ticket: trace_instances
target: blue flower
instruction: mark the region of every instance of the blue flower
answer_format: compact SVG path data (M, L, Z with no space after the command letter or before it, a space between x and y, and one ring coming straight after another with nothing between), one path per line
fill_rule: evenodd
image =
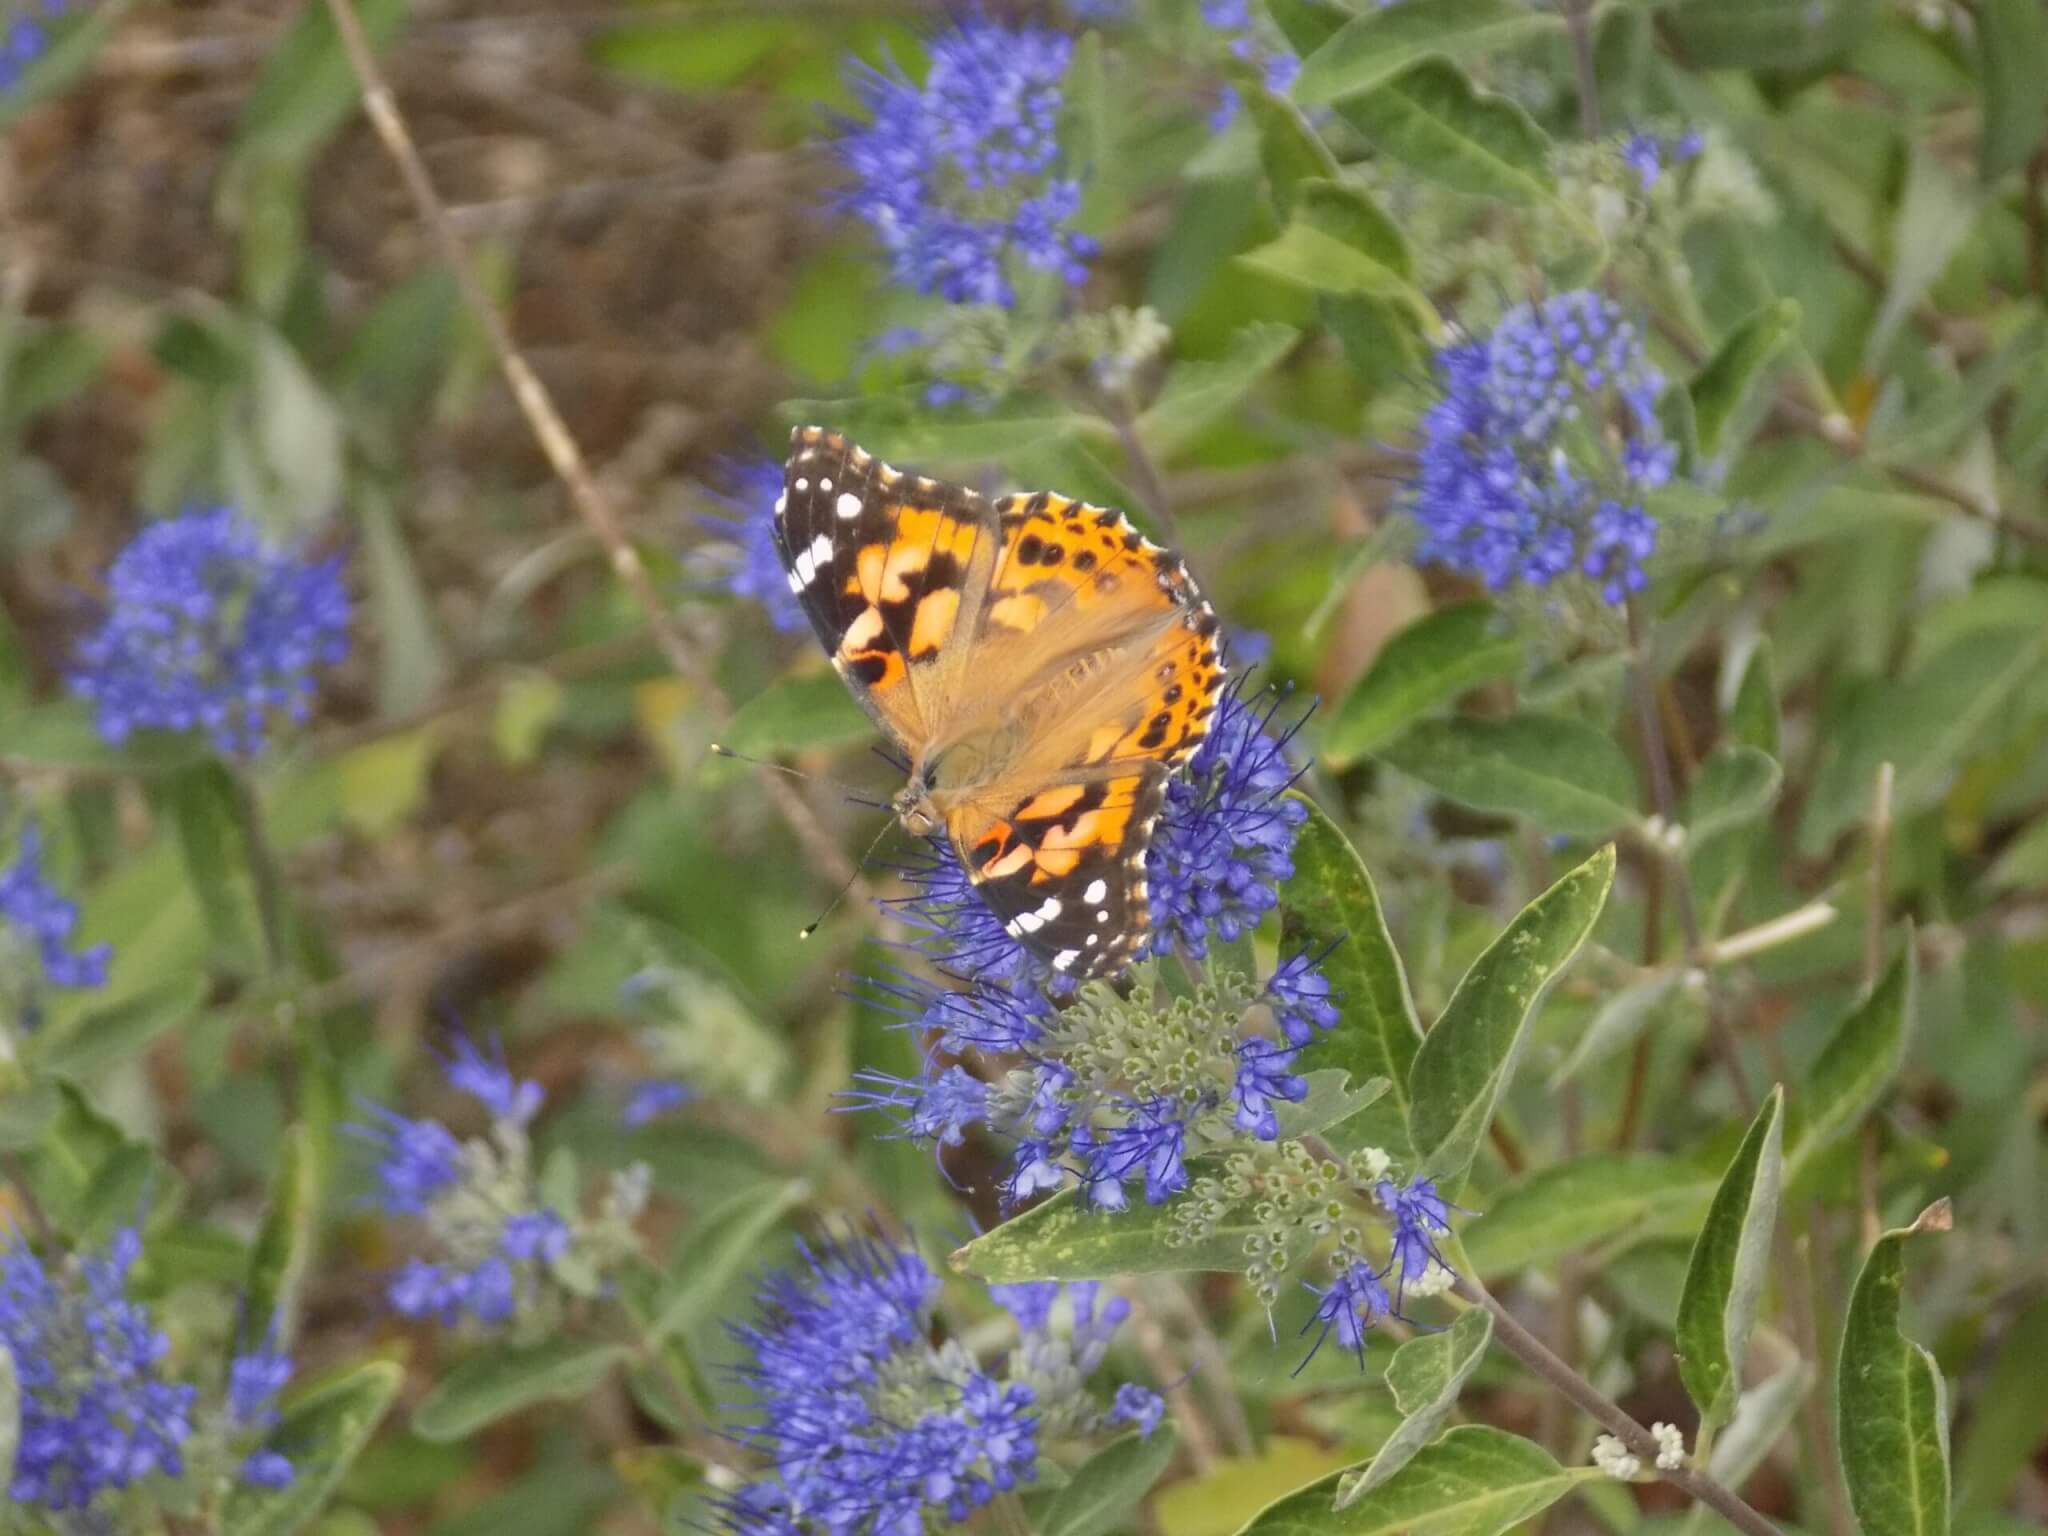
M1356 1260L1343 1263L1336 1281L1324 1291L1309 1286L1321 1299L1303 1331L1320 1324L1315 1342L1302 1362L1303 1367L1313 1358L1334 1326L1341 1346L1355 1353L1362 1366L1367 1334L1376 1322L1394 1313L1394 1303L1385 1290L1382 1277L1365 1264Z
M47 19L61 15L67 7L64 0L40 0L41 16L23 8L17 11L0 32L0 95L10 91L19 84L26 72L47 50L49 43Z
M295 1477L294 1469L290 1461L280 1453L268 1450L259 1450L252 1453L244 1460L239 1473L240 1481L251 1486L274 1490L289 1486Z
M1299 1102L1307 1095L1307 1080L1290 1071L1298 1052L1263 1040L1254 1039L1245 1041L1237 1050L1239 1065L1233 1092L1237 1105L1236 1126L1266 1141L1277 1140L1279 1133L1278 1119L1272 1101Z
M1034 1284L991 1288L996 1300L1016 1315L1026 1344L1003 1367L979 1365L955 1346L935 1347L929 1340L940 1281L915 1253L871 1238L800 1247L804 1268L768 1276L757 1295L761 1321L729 1329L750 1357L737 1371L757 1396L757 1417L738 1431L770 1464L762 1476L730 1497L721 1509L728 1529L746 1533L816 1533L844 1536L923 1536L928 1518L960 1522L1001 1492L1034 1478L1041 1433L1096 1427L1118 1416L1082 1407L1081 1388L1128 1305L1096 1308L1097 1287ZM1117 1402L1127 1410L1117 1422L1158 1422L1138 1388ZM1071 1299L1072 1329L1056 1335L1051 1315L1063 1292Z
M914 945L941 971L963 981L1035 995L1056 978L1049 964L1020 943L1006 928L967 874L956 855L943 839L933 838L924 855L896 870L915 893L888 901L887 906L919 935Z
M1185 774L1169 781L1162 819L1147 857L1148 890L1153 916L1152 954L1175 949L1198 958L1206 955L1210 935L1233 941L1256 925L1278 902L1278 886L1293 873L1292 848L1307 807L1284 796L1297 777L1284 752L1298 725L1276 734L1270 729L1281 698L1277 691L1251 703L1232 688L1224 696Z
M1452 1208L1439 1193L1433 1180L1419 1177L1405 1187L1384 1179L1376 1186L1376 1196L1395 1221L1390 1268L1398 1272L1396 1287L1397 1302L1404 1291L1423 1281L1433 1268L1448 1268L1436 1246L1436 1237L1450 1233L1449 1213Z
M1655 137L1639 132L1631 134L1625 142L1622 151L1624 161L1636 172L1645 192L1653 187L1662 173L1663 146Z
M13 1502L55 1512L86 1509L105 1492L127 1488L154 1475L182 1476L186 1443L193 1433L194 1387L165 1378L162 1367L170 1342L155 1326L147 1306L128 1297L128 1277L142 1250L138 1233L124 1228L103 1257L80 1256L68 1272L54 1276L18 1236L0 1254L0 1342L11 1356L20 1390L20 1433L8 1495Z
M1175 1101L1162 1098L1132 1108L1129 1118L1099 1139L1075 1135L1072 1145L1087 1163L1082 1185L1092 1203L1107 1209L1123 1209L1126 1204L1123 1180L1142 1173L1146 1203L1157 1206L1187 1185L1188 1176L1184 1160L1187 1124Z
M638 1128L664 1117L691 1101L695 1094L688 1084L672 1079L648 1078L635 1085L622 1111L621 1120L628 1128Z
M498 1241L505 1257L515 1260L534 1260L552 1263L560 1260L571 1247L572 1234L566 1222L552 1210L543 1208L513 1215L505 1221Z
M1134 1383L1124 1383L1116 1389L1110 1416L1113 1421L1127 1423L1136 1427L1143 1438L1149 1438L1164 1416L1165 1402L1157 1392Z
M1266 991L1278 1023L1289 1044L1298 1047L1308 1044L1318 1032L1334 1028L1341 1018L1331 985L1318 967L1321 956L1311 957L1305 950L1284 961L1266 982Z
M1519 583L1542 587L1576 571L1591 579L1607 603L1618 605L1647 582L1645 564L1656 548L1657 529L1641 498L1671 480L1676 448L1664 440L1654 409L1664 379L1647 363L1639 334L1615 303L1592 291L1577 290L1511 309L1487 338L1444 348L1434 362L1442 393L1422 418L1423 442L1404 501L1423 531L1417 557L1471 574L1495 591Z
M347 655L350 606L338 559L312 560L270 547L252 524L228 508L194 511L144 528L117 557L107 574L108 610L103 625L80 646L70 681L73 691L94 704L99 734L117 746L137 730L205 731L219 752L244 757L261 752L277 719L304 720L310 709L316 669L337 663Z
M32 819L22 825L16 862L0 875L0 925L10 928L36 950L45 980L52 986L71 988L97 988L105 984L111 949L105 942L80 951L72 949L71 938L79 918L78 906L64 897L42 874L40 826Z
M1292 87L1301 67L1299 59L1275 40L1269 41L1269 29L1253 15L1250 0L1201 0L1200 13L1204 23L1219 34L1226 53L1234 59L1248 63L1257 69L1266 90L1275 95L1285 95ZM1242 96L1234 85L1225 84L1219 92L1218 103L1208 119L1212 131L1222 132L1242 110Z
M292 1376L293 1364L291 1359L267 1344L256 1350L236 1356L230 1364L227 1393L227 1409L232 1422L242 1428L267 1428L278 1420L274 1401Z
M773 535L775 503L782 493L784 476L781 466L764 458L729 464L724 477L731 488L724 493L709 493L720 512L700 519L705 528L732 542L718 583L731 595L760 604L776 630L791 633L804 631L809 621L792 591Z
M375 1119L372 1124L353 1123L348 1129L377 1150L377 1173L384 1209L393 1214L423 1214L439 1196L456 1186L464 1174L462 1145L446 1127L435 1121L411 1119L377 1104L366 1106Z
M445 1075L450 1085L478 1100L494 1117L524 1127L544 1103L544 1091L537 1082L517 1079L506 1064L501 1045L493 1042L493 1055L486 1057L467 1037L458 1037L454 1056L444 1063Z
M857 67L851 84L868 112L868 122L846 124L834 149L855 180L844 206L872 227L889 257L892 279L915 292L937 295L951 302L1011 306L1016 300L1011 274L1014 263L1059 274L1071 284L1084 280L1095 242L1066 228L1079 208L1079 183L1063 174L1058 128L1073 43L1060 33L1032 27L1011 28L972 14L931 44L931 63L921 86L892 64L886 71Z

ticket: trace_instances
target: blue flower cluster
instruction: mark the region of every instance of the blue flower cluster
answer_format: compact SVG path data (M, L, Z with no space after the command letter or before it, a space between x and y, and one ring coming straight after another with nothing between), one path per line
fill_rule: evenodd
M71 942L79 917L78 905L64 897L44 875L41 863L41 828L32 819L22 825L16 862L0 875L0 926L10 930L22 943L33 948L47 985L69 988L96 988L105 984L111 949L106 943L75 951Z
M1704 150L1704 138L1698 130L1688 130L1674 139L1666 139L1641 131L1631 133L1622 145L1622 159L1637 174L1643 192L1649 192L1662 177L1667 154L1673 162L1682 163L1697 158Z
M1423 442L1404 502L1423 530L1417 557L1469 573L1496 591L1517 583L1542 587L1575 572L1592 581L1608 603L1618 605L1647 583L1645 564L1657 545L1657 525L1641 503L1644 495L1671 481L1677 448L1664 439L1654 411L1664 380L1647 362L1638 330L1612 301L1587 289L1512 308L1487 338L1445 348L1434 359L1442 394L1423 416Z
M74 691L94 704L99 732L116 746L138 730L205 731L222 754L244 757L261 752L276 718L304 719L310 707L316 671L347 656L351 610L338 559L312 560L270 546L253 524L229 508L213 508L154 523L137 535L115 560L107 575L108 609L103 626L81 645L70 683Z
M1187 1184L1190 1151L1239 1135L1269 1142L1279 1137L1278 1105L1302 1099L1307 1083L1294 1069L1301 1047L1338 1021L1330 987L1314 955L1291 956L1263 985L1214 997L1211 1013L1142 1022L1072 1003L1072 986L1006 931L948 849L936 845L928 861L904 870L917 892L895 905L919 935L915 945L958 987L934 987L902 972L867 979L872 995L935 1046L916 1080L865 1072L857 1102L895 1112L909 1135L941 1145L958 1145L971 1125L986 1125L1015 1145L1006 1196L1012 1204L1075 1181L1099 1208L1123 1209L1135 1183L1148 1203L1162 1203ZM1153 927L1149 952L1201 959L1213 939L1235 940L1276 904L1305 810L1283 796L1295 777L1284 756L1290 731L1274 731L1274 699L1248 699L1227 691L1185 778L1172 784L1147 865ZM959 1065L964 1058L1017 1064L992 1085ZM1256 1003L1271 1017L1278 1039L1242 1027L1241 1014Z
M617 1175L603 1215L595 1223L575 1221L542 1199L533 1173L526 1126L543 1105L540 1085L515 1076L496 1049L487 1054L465 1039L444 1066L447 1082L479 1103L491 1116L490 1135L463 1141L439 1121L409 1118L380 1105L369 1105L370 1120L349 1128L374 1151L379 1200L386 1213L421 1218L443 1256L434 1260L411 1257L389 1281L385 1296L399 1315L454 1326L466 1316L491 1327L534 1314L583 1271L593 1274L632 1246L631 1224L645 1198L644 1169Z
M1367 1335L1376 1322L1395 1315L1409 1295L1433 1295L1447 1288L1455 1277L1438 1250L1436 1239L1450 1232L1449 1206L1430 1179L1419 1178L1404 1186L1382 1178L1374 1193L1393 1223L1390 1257L1378 1270L1358 1252L1340 1250L1334 1261L1338 1276L1329 1287L1316 1291L1320 1301L1304 1329L1317 1328L1317 1336L1302 1364L1313 1358L1334 1327L1341 1346L1362 1359Z
M1283 696L1275 690L1248 702L1235 691L1227 694L1186 773L1169 782L1165 809L1147 860L1148 893L1155 913L1151 953L1179 952L1204 958L1210 934L1230 943L1249 931L1278 903L1278 886L1293 873L1291 852L1307 807L1285 795L1298 776L1285 754L1299 724L1276 730L1274 721Z
M1200 11L1203 22L1223 35L1231 57L1255 65L1268 92L1282 96L1291 89L1300 72L1300 60L1283 46L1266 42L1253 15L1250 0L1201 0ZM1242 109L1242 98L1235 86L1225 84L1209 122L1216 132L1228 126Z
M10 91L17 85L30 67L47 51L49 44L48 21L62 15L68 8L67 0L30 0L30 4L21 6L0 31L0 95Z
M783 469L764 458L730 465L725 477L731 489L712 498L721 506L718 514L701 519L705 528L731 543L721 551L724 561L718 584L735 597L759 603L776 629L790 634L808 629L808 620L791 589L773 538L774 506L783 489Z
M1061 33L1030 27L1011 28L974 14L935 39L924 84L915 84L893 63L886 71L857 66L852 84L869 114L867 123L847 123L834 148L855 182L844 206L874 229L890 259L892 279L916 292L952 301L1010 307L1016 300L1009 259L1081 283L1096 244L1067 227L1080 209L1080 183L1064 174L1058 127L1073 42Z
M101 1496L140 1485L154 1477L181 1479L195 1431L198 1388L168 1376L163 1368L171 1345L145 1305L129 1296L130 1274L143 1249L137 1232L124 1228L104 1256L81 1255L54 1273L17 1235L0 1253L0 1344L11 1357L20 1392L20 1434L7 1494L12 1502L54 1513L89 1510ZM231 1362L219 1442L227 1444L257 1437L275 1421L273 1401L291 1374L290 1360L266 1349ZM294 1475L289 1461L274 1451L256 1450L241 1463L242 1480L264 1487L284 1487Z
M1001 1374L986 1369L956 1343L935 1346L928 1341L941 1282L915 1252L870 1238L801 1247L805 1273L777 1272L758 1291L762 1321L729 1330L752 1358L737 1371L757 1396L759 1417L738 1432L773 1468L722 1503L727 1528L753 1536L830 1532L834 1536L920 1536L927 1516L962 1522L999 1492L1033 1479L1041 1434L1084 1433L1114 1422L1134 1422L1149 1432L1163 1410L1154 1394L1128 1387L1108 1413L1099 1413L1080 1389L1128 1307L1116 1301L1096 1311L1096 1287L1021 1286L994 1293L1016 1316L1024 1339ZM1063 1289L1071 1290L1071 1328L1056 1336L1052 1311Z

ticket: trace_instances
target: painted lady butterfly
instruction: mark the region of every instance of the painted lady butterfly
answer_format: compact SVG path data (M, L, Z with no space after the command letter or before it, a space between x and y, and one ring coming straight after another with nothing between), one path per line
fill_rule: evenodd
M1210 725L1224 681L1218 620L1178 558L1142 537L1121 513L1043 492L990 501L968 488L900 473L845 439L815 426L794 431L774 532L790 585L852 693L910 760L911 779L891 804L904 827L920 837L943 831L985 900L1015 938L1075 978L1115 974L1132 960L1149 929L1144 860L1172 771L1190 758Z

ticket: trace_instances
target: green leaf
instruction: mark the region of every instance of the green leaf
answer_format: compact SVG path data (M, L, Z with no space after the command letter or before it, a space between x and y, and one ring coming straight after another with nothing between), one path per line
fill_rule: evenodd
M116 746L109 745L97 731L92 706L84 699L67 698L9 715L4 757L12 761L71 769L155 773L174 771L201 760L208 753L204 739L196 733L143 732Z
M415 728L369 741L346 752L336 762L338 810L349 823L370 837L378 837L398 826L425 801L429 774L442 743L439 723L430 720Z
M1879 313L1866 338L1863 359L1866 369L1877 371L1896 336L1970 234L1983 203L1980 189L1952 174L1945 154L1931 142L1921 141L1911 145L1904 188L1898 202L1888 285Z
M2004 848L1984 877L1991 890L2008 891L2048 885L2048 819L2036 820Z
M1239 261L1256 270L1319 294L1366 295L1400 302L1432 334L1438 326L1434 310L1411 280L1412 260L1398 227L1363 190L1348 183L1305 180L1296 186L1293 218L1277 238L1238 257Z
M586 1396L629 1351L617 1343L594 1343L572 1338L556 1338L524 1347L495 1347L466 1359L446 1374L419 1404L412 1416L412 1430L424 1439L441 1444L458 1440L497 1420L539 1401L573 1400Z
M1908 928L1898 956L1868 998L1844 1020L1814 1063L1795 1103L1799 1110L1786 1159L1786 1183L1795 1180L1818 1152L1860 1124L1867 1113L1879 1103L1904 1062L1917 1006L1917 964L1912 933Z
M1277 211L1285 218L1294 212L1297 191L1303 183L1336 180L1342 172L1338 162L1323 140L1291 102L1258 88L1242 92L1246 108L1258 133L1260 157Z
M836 673L829 669L817 669L777 680L740 706L728 724L721 744L747 756L770 757L790 751L824 749L872 739L875 728Z
M247 1276L243 1290L245 1325L255 1340L274 1333L275 1348L288 1353L297 1329L299 1292L305 1273L314 1256L320 1200L320 1163L306 1125L294 1125L285 1136L264 1219L251 1248Z
M1772 758L1756 748L1741 745L1720 747L1708 756L1689 791L1681 816L1689 849L1707 839L1760 817L1775 803L1783 780L1782 770Z
M1036 1536L1101 1536L1126 1527L1134 1509L1163 1473L1177 1451L1177 1433L1171 1419L1161 1423L1149 1437L1129 1433L1103 1448L1074 1471L1068 1483L1054 1494L1043 1514L1035 1522Z
M2001 1330L1987 1379L1975 1397L1969 1431L1955 1469L1959 1512L1967 1516L1988 1514L2003 1506L2032 1460L2041 1440L2041 1426L2048 1423L2048 1372L2040 1368L2048 1356L2048 1296L2042 1296Z
M1867 1256L1851 1297L1840 1346L1837 1379L1837 1435L1845 1483L1862 1536L1945 1536L1949 1528L1949 1447L1945 1383L1934 1356L1900 1331L1904 1243L1918 1232L1947 1230L1952 1222L1946 1199L1925 1211L1912 1227L1884 1233Z
M1300 337L1292 327L1263 321L1243 327L1233 336L1223 358L1178 362L1170 368L1158 396L1136 421L1136 433L1151 455L1166 459L1204 435L1216 421L1235 410L1258 381L1284 358Z
M1804 1360L1796 1360L1757 1386L1740 1394L1728 1424L1713 1440L1708 1463L1708 1473L1727 1487L1741 1488L1788 1432L1817 1377L1813 1366Z
M1531 1019L1543 996L1589 935L1613 883L1617 854L1610 843L1528 905L1471 966L1422 1043L1409 1073L1411 1131L1421 1164L1417 1171L1454 1188L1466 1172L1513 1074Z
M1987 183L2024 164L2039 146L2048 127L2048 71L2039 66L2048 56L2048 14L2036 0L1982 0L1974 17L1983 94L1983 124L1979 142L1980 177Z
M363 1364L293 1401L263 1444L291 1461L293 1481L282 1489L262 1489L239 1483L227 1497L221 1518L221 1536L291 1536L319 1514L371 1438L403 1382L403 1371L396 1363L378 1360Z
M1427 57L1374 88L1344 101L1339 113L1379 150L1425 177L1456 191L1525 207L1546 202L1553 196L1548 169L1550 139L1521 106L1509 98L1477 89L1456 66L1443 57Z
M1824 851L1834 838L1866 817L1879 764L1889 760L1895 767L1894 810L1900 819L1936 803L1983 734L1998 722L2015 694L2048 662L2048 624L2027 631L1995 630L1967 633L1920 662L1902 683L1873 683L1834 733L1830 753L1814 776L1800 829L1800 847L1807 852Z
M187 883L204 917L215 951L248 962L258 951L259 920L251 862L254 855L242 833L238 803L245 792L222 763L207 760L159 780L158 797L171 819Z
M1086 1206L1076 1188L1068 1188L969 1242L949 1256L952 1268L991 1283L1114 1278L1127 1275L1200 1271L1246 1272L1254 1261L1246 1252L1246 1238L1263 1233L1268 1225L1253 1213L1258 1200L1251 1196L1224 1211L1210 1236L1196 1243L1178 1241L1180 1214L1174 1205L1133 1204L1128 1210L1108 1212ZM1190 1171L1201 1172L1204 1164L1198 1159Z
M1599 836L1635 822L1636 783L1631 764L1610 736L1572 718L1526 713L1499 720L1464 718L1421 722L1378 753L1383 760L1452 800L1475 809L1517 815L1551 835Z
M522 671L511 676L499 690L492 722L492 738L501 758L510 766L521 767L530 764L538 755L547 734L562 714L568 692L560 682L543 671Z
M751 1191L718 1207L694 1223L685 1240L684 1263L676 1264L648 1315L642 1336L651 1341L694 1330L708 1320L711 1311L732 1281L757 1261L764 1242L785 1214L812 1193L806 1180L788 1180L765 1190Z
M1780 298L1760 308L1730 332L1687 386L1696 426L1699 455L1703 461L1713 461L1722 454L1732 425L1744 420L1780 351L1797 333L1801 311L1797 301Z
M1303 105L1323 105L1368 91L1430 54L1469 58L1546 32L1562 34L1562 20L1514 0L1406 0L1405 4L1369 10L1348 23L1306 58L1292 94Z
M1460 1238L1474 1271L1489 1278L1552 1264L1559 1256L1614 1238L1616 1248L1657 1236L1692 1234L1705 1214L1715 1183L1685 1164L1654 1154L1592 1155L1533 1171L1488 1200L1480 1214L1465 1223Z
M1540 1445L1486 1425L1456 1427L1418 1453L1388 1481L1339 1512L1332 1505L1345 1473L1333 1474L1269 1506L1244 1527L1241 1536L1495 1536L1549 1507L1578 1484L1603 1475L1591 1467L1563 1469Z
M1344 835L1313 801L1297 796L1309 811L1298 832L1294 852L1294 871L1281 890L1283 947L1289 952L1326 953L1321 966L1338 1000L1338 1025L1303 1048L1301 1068L1341 1067L1358 1083L1379 1077L1388 1081L1387 1114L1375 1118L1375 1131L1388 1151L1404 1157L1408 1150L1408 1076L1422 1037L1406 977L1369 872Z
M1298 57L1305 57L1319 48L1354 17L1355 13L1335 0L1265 0L1265 8L1292 52Z
M1721 1181L1693 1249L1679 1303L1676 1341L1681 1377L1706 1421L1719 1423L1728 1416L1740 1385L1740 1366L1768 1267L1781 1189L1784 1092L1775 1086L1740 1144Z
M1783 73L1819 66L1869 30L1873 0L1808 0L1796 5L1780 0L1685 0L1662 9L1659 19L1679 41L1690 66L1696 69L1749 68Z
M306 162L336 134L356 108L360 89L327 6L305 5L280 43L268 50L263 70L244 99L228 174L231 178L247 174L247 160ZM408 0L359 0L357 10L373 47L380 47L390 39L408 8Z
M1413 722L1484 683L1517 675L1523 662L1523 638L1487 603L1471 602L1440 609L1414 621L1389 638L1365 674L1335 708L1322 736L1323 756L1339 769L1397 739Z
M431 603L393 500L383 486L367 476L356 477L352 502L364 547L364 561L379 637L378 703L387 716L416 714L438 695L452 670Z
M1590 1066L1609 1057L1638 1038L1650 1025L1671 1020L1682 1009L1691 1010L1697 995L1688 984L1686 969L1673 967L1649 973L1628 984L1603 1002L1566 1058L1548 1079L1553 1092Z
M1772 648L1767 639L1760 641L1749 658L1728 717L1728 734L1735 743L1756 749L1775 759L1780 751L1780 714Z
M1404 1418L1356 1479L1343 1485L1333 1508L1342 1511L1391 1479L1431 1441L1456 1406L1462 1386L1484 1358L1492 1336L1492 1316L1482 1307L1472 1307L1461 1313L1449 1329L1410 1338L1399 1347L1387 1367L1386 1381Z
M109 1065L136 1056L156 1037L189 1021L202 1005L206 986L200 978L192 977L139 993L86 1015L79 1023L47 1042L38 1035L29 1044L40 1070L74 1079L83 1078Z

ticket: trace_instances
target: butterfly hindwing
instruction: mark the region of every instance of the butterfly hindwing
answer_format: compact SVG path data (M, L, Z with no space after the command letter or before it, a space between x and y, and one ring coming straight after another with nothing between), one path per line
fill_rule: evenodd
M1116 973L1134 958L1150 927L1145 857L1164 799L1167 771L1160 762L1134 764L1131 771L1086 782L1049 784L998 816L965 807L948 820L956 848L985 901L1014 938L1048 959L1057 971L1079 978Z

